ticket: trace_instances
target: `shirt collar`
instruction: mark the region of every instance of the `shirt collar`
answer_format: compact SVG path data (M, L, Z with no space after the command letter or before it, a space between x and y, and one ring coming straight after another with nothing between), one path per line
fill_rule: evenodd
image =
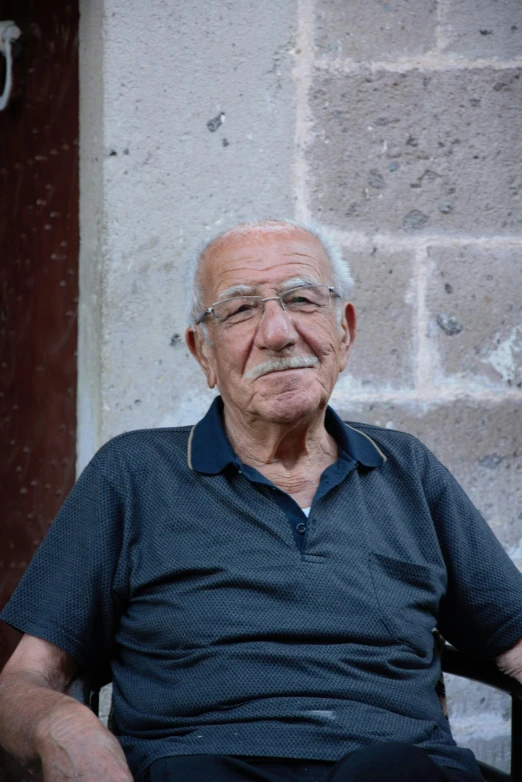
M219 395L212 403L204 418L192 428L189 436L187 457L189 469L206 474L217 474L223 471L226 466L238 460L227 438L222 421L223 401ZM334 437L338 445L341 457L348 457L368 467L376 467L386 461L386 457L370 437L357 429L343 422L331 407L327 407L325 419L326 430Z

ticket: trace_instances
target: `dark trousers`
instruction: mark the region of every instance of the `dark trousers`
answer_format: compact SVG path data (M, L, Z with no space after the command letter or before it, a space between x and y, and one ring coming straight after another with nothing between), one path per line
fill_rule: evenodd
M393 742L373 745L347 754L337 762L296 760L291 759L238 757L219 755L199 755L162 758L152 763L149 769L149 782L365 782L481 782L481 777L454 769L438 767L423 750L407 744Z

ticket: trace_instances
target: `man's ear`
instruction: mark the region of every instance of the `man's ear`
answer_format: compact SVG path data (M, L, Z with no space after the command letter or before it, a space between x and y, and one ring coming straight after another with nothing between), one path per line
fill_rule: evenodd
M214 388L216 384L216 374L214 370L213 360L213 350L209 340L205 338L201 332L201 328L195 326L187 328L185 335L185 340L188 348L203 370L206 376L209 388Z
M357 316L353 304L348 303L343 305L340 324L341 348L342 357L341 362L340 373L346 367L348 359L356 334Z

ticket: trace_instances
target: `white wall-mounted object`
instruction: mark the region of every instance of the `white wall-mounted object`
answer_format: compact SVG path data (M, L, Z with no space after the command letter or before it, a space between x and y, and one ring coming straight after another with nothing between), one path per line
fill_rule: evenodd
M0 111L5 109L9 103L12 87L12 45L21 35L21 31L14 21L2 21L0 24L0 53L4 56L6 61L5 72L5 80L2 92L0 96Z

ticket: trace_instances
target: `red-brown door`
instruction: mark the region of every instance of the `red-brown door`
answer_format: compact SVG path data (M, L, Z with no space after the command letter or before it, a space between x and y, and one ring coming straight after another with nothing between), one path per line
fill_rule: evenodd
M24 35L15 49L13 98L6 110L0 112L0 424L2 456L0 463L1 522L0 555L0 605L6 603L75 478L77 305L78 287L78 3L61 0L0 0L0 21L14 20ZM18 641L15 631L0 623L0 664L4 663ZM1 781L34 778L20 773L6 756L0 762ZM0 57L0 94L5 73L5 59Z

